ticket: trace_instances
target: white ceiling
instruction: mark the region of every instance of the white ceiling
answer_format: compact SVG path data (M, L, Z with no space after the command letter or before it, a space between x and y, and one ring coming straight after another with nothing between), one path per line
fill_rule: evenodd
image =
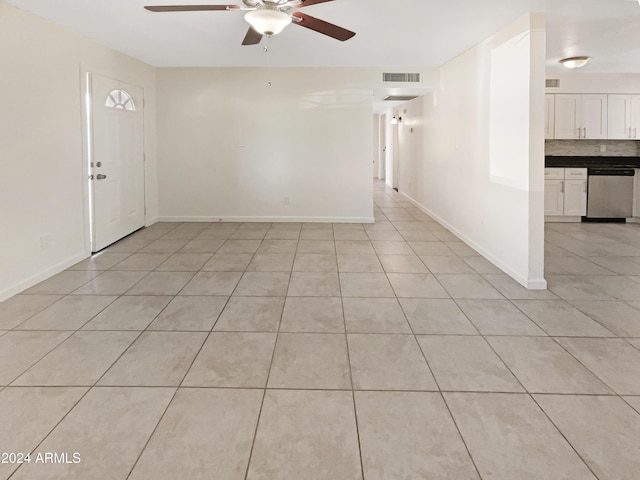
M581 71L595 73L640 73L640 6L637 0L336 0L304 8L304 12L357 32L354 38L344 43L295 25L288 26L285 31L271 39L269 63L273 66L439 66L492 34L528 11L547 13L547 52L549 72L561 71L557 61L566 56L589 55L594 59ZM144 5L180 4L180 0L4 0L9 3L155 66L263 66L267 63L261 46L240 46L247 28L242 11L152 13L143 9ZM241 0L185 0L182 4L203 3L234 3L241 4Z

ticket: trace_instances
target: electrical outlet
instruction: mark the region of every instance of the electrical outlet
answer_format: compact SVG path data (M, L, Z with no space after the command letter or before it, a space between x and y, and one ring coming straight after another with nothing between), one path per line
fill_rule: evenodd
M600 145L600 152L602 153L606 152L607 148L607 146L603 144L604 145Z
M41 250L45 250L49 248L50 239L49 235L45 235L40 237L40 244Z
M290 198L289 196L285 196L283 200L283 205L289 205L290 203Z

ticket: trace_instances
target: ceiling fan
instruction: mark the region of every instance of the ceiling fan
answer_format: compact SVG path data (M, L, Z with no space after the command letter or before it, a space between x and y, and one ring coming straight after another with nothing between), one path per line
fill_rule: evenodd
M285 27L291 23L310 29L341 41L345 41L353 37L356 33L298 11L301 8L316 4L328 2L333 0L242 0L244 5L179 5L147 6L143 7L152 12L210 11L219 11L243 10L248 11L245 15L245 20L251 25L241 45L255 45L261 42L263 35L270 36L280 33Z

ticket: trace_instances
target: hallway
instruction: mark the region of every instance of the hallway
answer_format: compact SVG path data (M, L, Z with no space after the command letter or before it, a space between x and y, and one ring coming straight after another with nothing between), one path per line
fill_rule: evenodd
M453 479L637 479L640 463L640 225L550 224L547 228L547 291L526 290L384 184L375 182L375 224L157 223L0 305L0 442L8 452L67 453L71 463L0 464L0 479L143 479L388 480L404 478Z

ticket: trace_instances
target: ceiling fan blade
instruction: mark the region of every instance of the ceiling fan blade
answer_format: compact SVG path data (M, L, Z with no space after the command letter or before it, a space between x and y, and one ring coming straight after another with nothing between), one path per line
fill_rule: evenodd
M355 36L355 32L353 32L338 26L311 16L300 12L296 12L292 14L293 23L310 29L341 41L345 41Z
M237 5L165 5L161 6L145 6L144 8L152 12L168 12L191 11L198 11L221 10L231 10L240 9L241 7Z
M242 45L255 45L260 43L262 39L263 35L255 30L251 27L250 26L245 37L242 43Z
M312 5L316 4L329 2L335 0L299 0L299 4L294 8L301 8Z

